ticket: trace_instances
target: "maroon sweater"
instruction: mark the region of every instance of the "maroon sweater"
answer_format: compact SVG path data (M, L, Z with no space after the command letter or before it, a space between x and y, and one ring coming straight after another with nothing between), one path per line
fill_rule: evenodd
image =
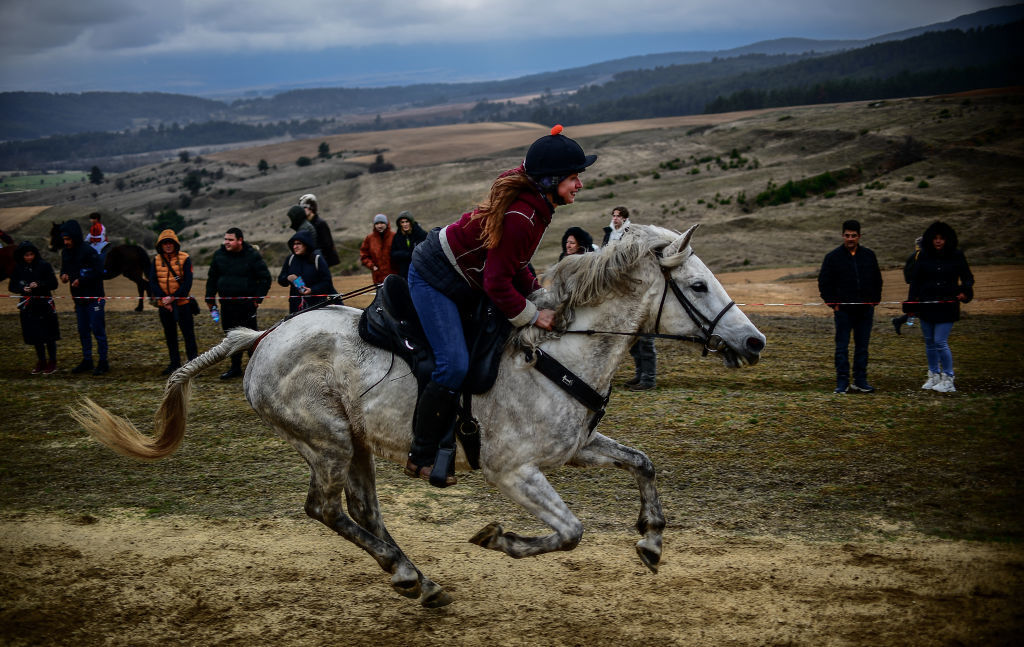
M476 289L482 290L515 327L532 323L538 308L525 298L542 286L528 266L551 220L553 208L540 193L523 192L507 209L504 217L501 241L496 248L488 250L480 239L481 219L472 219L473 212L466 213L457 221L440 230L440 243L448 260L465 280Z

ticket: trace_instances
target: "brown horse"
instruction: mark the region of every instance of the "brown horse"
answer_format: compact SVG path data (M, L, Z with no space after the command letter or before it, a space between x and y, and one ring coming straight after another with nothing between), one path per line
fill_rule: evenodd
M144 309L144 297L150 294L149 288L148 273L151 259L145 249L137 245L123 244L121 245L109 245L105 256L104 269L104 280L109 280L122 275L135 283L138 289L138 304L134 311L140 312ZM55 252L64 248L60 230L62 223L53 222L50 232L50 250Z

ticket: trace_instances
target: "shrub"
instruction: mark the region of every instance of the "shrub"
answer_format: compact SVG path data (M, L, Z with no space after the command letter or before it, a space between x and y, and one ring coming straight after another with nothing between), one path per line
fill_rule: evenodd
M309 157L305 156L300 156L295 162L297 166L302 167L306 167L311 165L312 161Z

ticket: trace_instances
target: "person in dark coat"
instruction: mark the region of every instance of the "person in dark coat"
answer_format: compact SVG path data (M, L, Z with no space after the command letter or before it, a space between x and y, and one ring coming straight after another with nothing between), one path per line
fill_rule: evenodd
M60 282L70 284L71 295L74 299L78 333L82 349L83 360L71 372L76 374L91 371L95 376L109 372L107 337L105 327L105 294L103 280L103 259L91 246L85 243L81 227L78 222L72 219L62 224L60 230L64 246L61 252ZM92 336L97 340L98 361L94 365L92 353Z
M882 278L875 254L869 249L860 245L860 223L855 220L846 220L842 226L843 243L825 256L818 278L819 291L822 299L834 311L835 335L835 347L834 360L836 375L835 393L841 394L849 391L869 393L875 390L867 381L868 347L873 322L874 306L881 300ZM848 350L851 331L854 339L853 380L851 384Z
M558 260L562 260L567 255L583 254L594 250L593 245L593 239L589 233L577 226L567 228L562 237L561 246L562 250Z
M928 368L928 379L921 388L941 392L955 392L953 359L948 339L954 323L960 319L960 304L969 302L973 297L974 278L964 254L958 247L958 237L952 227L942 221L936 221L928 227L922 237L921 250L913 264L908 264L907 273L910 285L908 301L913 302L905 305L918 315L925 343Z
M30 241L23 241L14 251L15 266L9 282L9 291L23 296L18 305L20 320L24 342L34 347L37 355L37 363L30 373L35 374L53 374L57 368L56 349L56 342L61 339L58 319L52 297L52 291L58 287L58 280L51 265L41 257L37 248Z
M317 198L314 194L305 194L300 197L299 203L305 210L307 221L311 223L315 231L316 247L321 253L330 268L340 263L331 231L328 223L319 216L319 210Z
M243 233L238 227L232 227L225 233L223 245L214 253L208 273L205 296L205 301L215 318L219 320L225 333L234 327L246 327L254 330L258 329L257 310L270 288L272 280L268 267L259 252L251 245L244 241ZM231 368L221 375L221 380L242 376L241 351L231 357ZM220 297L219 308L217 301L218 293Z
M293 251L285 260L278 278L278 283L289 288L289 312L294 313L317 305L336 293L328 266L321 253L314 248L314 238L304 231L299 231L288 240L288 247Z
M416 246L426 238L427 234L413 218L409 211L401 211L396 220L397 229L393 237L390 254L391 268L393 272L407 279L413 252Z

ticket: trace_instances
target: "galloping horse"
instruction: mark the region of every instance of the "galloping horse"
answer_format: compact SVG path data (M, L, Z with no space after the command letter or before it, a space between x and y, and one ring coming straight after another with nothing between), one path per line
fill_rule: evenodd
M109 245L109 251L106 252L104 266L104 280L109 280L123 274L127 278L136 284L138 291L138 304L134 311L142 311L144 307L144 297L149 294L148 272L151 260L145 249L137 245L123 244L118 246ZM54 222L51 227L50 234L50 250L56 252L63 248L63 244L60 229L63 222L58 223Z
M661 556L664 518L656 486L654 467L646 455L589 429L594 413L531 366L539 352L555 358L602 395L610 392L613 374L639 331L696 341L719 354L727 367L757 363L765 338L729 298L719 282L688 245L696 225L683 234L651 226L633 226L622 239L594 253L566 257L552 269L548 292L538 299L538 306L556 309L555 333L528 326L513 333L506 347L493 389L473 399L473 411L480 424L480 464L484 478L551 528L549 535L532 537L504 531L498 522L486 526L469 541L517 558L576 547L584 528L543 474L562 465L621 468L633 474L640 491L637 552L644 564L656 573ZM154 437L143 435L129 421L113 415L89 399L71 413L91 434L114 450L139 459L159 459L175 451L184 435L192 381L203 369L257 343L243 381L247 399L256 412L304 457L312 473L304 511L367 552L390 574L393 590L430 608L450 603L450 595L419 571L390 536L383 523L376 492L374 454L403 466L410 445L417 384L407 365L363 341L356 330L361 311L343 306L331 306L287 320L267 333L234 328L220 344L171 374L156 419ZM468 469L465 454L459 449L457 468Z

